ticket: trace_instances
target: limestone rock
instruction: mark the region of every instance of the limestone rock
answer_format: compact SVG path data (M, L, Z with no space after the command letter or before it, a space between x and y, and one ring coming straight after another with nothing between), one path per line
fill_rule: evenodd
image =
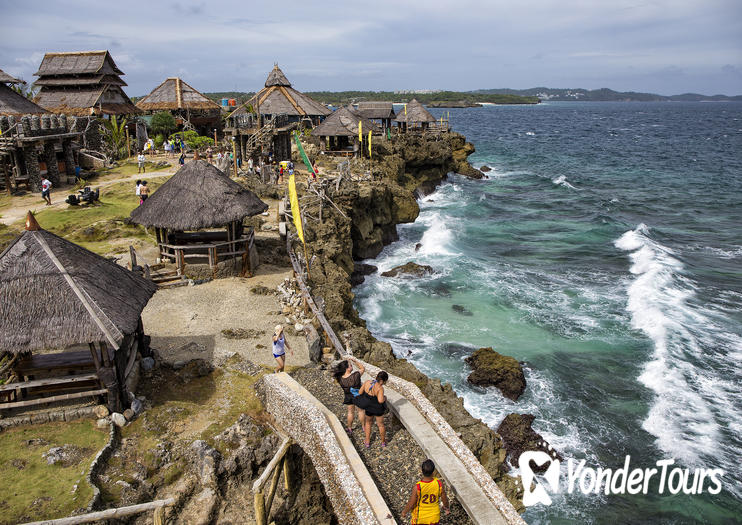
M97 418L99 419L106 418L110 413L109 409L104 405L97 405L94 409L94 413Z
M142 369L142 370L147 371L151 370L155 367L155 362L153 358L151 357L145 357L140 361L140 365Z
M465 360L475 370L467 377L470 383L480 386L496 386L508 399L517 400L525 389L526 383L523 371L517 360L512 357L502 355L490 348L481 348Z
M134 411L129 408L124 410L123 415L126 419L127 421L131 421L135 416Z
M97 428L101 429L108 428L109 424L109 423L108 419L104 418L96 420L96 424Z
M130 408L135 413L133 414L138 415L142 413L144 409L144 406L142 401L136 398L132 400Z
M121 427L122 427L126 425L127 421L124 415L120 413L116 412L115 412L111 414L111 420L116 426Z
M559 453L551 449L550 445L544 440L542 436L532 429L532 424L536 416L529 414L522 414L512 413L507 415L498 428L497 433L501 436L509 458L512 465L519 467L518 460L521 454L526 451L544 451L552 457L561 461L564 458ZM538 467L532 463L531 466L534 472L544 472L548 467L548 463L540 467Z
M414 262L410 262L396 267L388 271L382 273L381 275L385 277L409 276L416 277L424 277L433 273L433 267L426 265L420 265Z

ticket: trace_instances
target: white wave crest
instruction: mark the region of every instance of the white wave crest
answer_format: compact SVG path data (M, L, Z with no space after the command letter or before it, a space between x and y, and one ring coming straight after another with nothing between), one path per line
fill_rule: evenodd
M628 286L627 310L631 315L631 326L645 333L653 343L653 355L638 378L640 382L653 391L655 396L642 427L654 436L660 449L689 465L699 466L713 457L728 469L739 452L723 442L722 427L738 419L734 407L739 407L742 400L734 382L721 377L719 371L728 357L725 353L735 350L742 342L737 334L722 333L710 310L691 303L696 294L696 286L683 275L684 267L672 250L651 239L647 226L641 224L634 230L626 232L614 242L615 247L628 252L632 263L629 271L636 276Z
M553 179L552 178L552 183L559 186L563 186L574 190L578 190L579 191L580 190L568 182L566 176L562 175Z

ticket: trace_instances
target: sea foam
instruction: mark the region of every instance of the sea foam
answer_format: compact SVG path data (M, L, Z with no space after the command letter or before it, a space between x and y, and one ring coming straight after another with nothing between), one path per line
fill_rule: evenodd
M653 352L638 379L643 384L654 392L655 396L642 427L656 437L656 445L664 452L688 465L701 467L714 458L727 468L734 468L734 458L740 454L738 447L723 447L721 438L723 429L718 421L735 421L742 401L734 380L722 377L726 357L742 345L739 335L722 332L713 317L713 312L695 301L697 290L695 284L684 276L684 266L672 250L653 240L646 225L641 224L634 230L625 232L613 245L629 253L632 264L629 271L635 276L628 285L627 309L631 316L632 327L645 333L653 343ZM740 373L734 364L728 372L733 376Z

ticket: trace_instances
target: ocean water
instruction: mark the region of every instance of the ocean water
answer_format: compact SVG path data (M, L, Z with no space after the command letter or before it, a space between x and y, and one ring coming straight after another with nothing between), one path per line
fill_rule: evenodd
M382 271L411 260L434 267L433 276L416 280L370 276L356 290L356 306L375 336L391 343L397 356L411 359L422 371L452 384L470 412L496 429L505 415L512 412L535 414L534 428L568 459L585 460L587 466L618 469L630 454L632 467L655 468L657 460L674 459L676 466L693 469L723 469L721 493L685 494L660 493L655 478L646 495L566 494L566 461L562 463L561 492L553 495L553 504L530 506L523 517L530 523L742 523L742 103L548 103L535 106L504 106L450 110L452 125L477 146L471 162L493 168L487 180L475 181L454 175L424 200L416 223L398 226L400 238L371 262ZM527 390L517 402L507 400L495 389L470 387L465 356L485 345L525 363ZM449 110L433 110L436 117Z

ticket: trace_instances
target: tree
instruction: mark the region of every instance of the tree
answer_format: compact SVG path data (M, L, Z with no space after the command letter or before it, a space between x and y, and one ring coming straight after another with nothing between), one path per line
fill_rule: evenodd
M170 140L182 140L190 150L198 150L213 145L214 143L212 138L198 135L197 131L190 130L176 133L170 136Z
M34 86L35 85L30 85L24 82L24 83L11 86L14 91L30 100L34 99L38 92L38 87Z
M114 161L127 156L126 131L127 119L125 119L119 124L118 120L116 115L112 115L109 120L103 120L103 125L105 130L106 140L109 150L110 155Z
M174 132L178 128L175 119L171 113L164 111L163 112L159 112L153 115L150 126L153 134L167 136Z

